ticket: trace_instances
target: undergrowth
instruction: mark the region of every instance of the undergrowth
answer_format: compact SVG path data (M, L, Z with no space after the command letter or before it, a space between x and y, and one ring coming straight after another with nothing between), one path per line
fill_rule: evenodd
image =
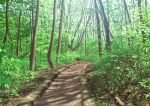
M142 103L143 100L150 100L150 57L149 52L145 53L141 51L143 50L137 50L137 47L136 49L131 47L132 48L124 48L113 51L109 54L106 55L99 59L99 60L95 65L95 71L93 76L91 80L93 81L90 83L94 83L91 87L92 92L98 101L102 99L97 99L99 98L103 96L105 96L109 101L116 96L120 97L125 103L132 103L136 105L138 105L138 103ZM112 98L110 97L109 99L108 95L106 96L106 94L109 94L113 97Z

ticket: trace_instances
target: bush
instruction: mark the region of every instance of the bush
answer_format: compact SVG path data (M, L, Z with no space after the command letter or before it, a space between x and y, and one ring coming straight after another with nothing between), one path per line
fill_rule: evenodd
M4 95L1 96L5 96L7 97L11 95L15 95L15 96L19 95L17 93L19 89L23 84L24 82L28 81L33 78L32 72L28 71L24 71L22 67L24 65L22 61L18 59L12 57L10 58L6 56L3 56L2 58L1 56L0 72L0 90L4 92Z
M132 49L126 48L128 49L121 49L113 52L101 58L95 65L95 70L96 70L94 75L93 78L98 80L98 84L99 86L103 86L103 90L108 91L106 92L114 91L118 88L119 88L119 92L114 92L118 94L120 91L120 93L126 89L124 88L128 86L126 85L134 85L142 87L141 86L141 85L146 89L150 90L150 85L148 84L149 82L150 68L148 68L150 64L149 61L149 55L141 52L137 52L136 49L130 48Z
M76 61L76 58L79 58L81 56L76 52L72 51L68 51L68 52L61 54L59 63L70 63Z

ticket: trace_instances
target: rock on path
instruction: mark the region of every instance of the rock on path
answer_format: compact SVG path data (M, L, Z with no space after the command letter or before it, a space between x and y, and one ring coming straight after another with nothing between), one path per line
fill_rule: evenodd
M85 69L88 64L90 63L82 62L84 63L79 63L72 66L71 66L59 75L47 90L41 99L40 98L37 102L36 101L34 106L82 106L82 102L81 89L80 76L81 70Z

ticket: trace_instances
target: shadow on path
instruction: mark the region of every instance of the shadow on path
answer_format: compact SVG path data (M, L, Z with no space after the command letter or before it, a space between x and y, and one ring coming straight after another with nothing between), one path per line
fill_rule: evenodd
M80 79L80 73L83 68L88 64L86 63L80 63L75 65L74 65L69 68L60 74L58 77L51 85L47 90L42 98L36 102L34 106L82 106L81 88Z

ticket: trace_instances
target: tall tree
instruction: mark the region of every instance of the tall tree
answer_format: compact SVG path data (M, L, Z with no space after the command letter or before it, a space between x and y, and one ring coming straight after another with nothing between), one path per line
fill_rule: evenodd
M131 20L128 8L126 1L127 0L124 0L124 8L127 14L130 25L131 24Z
M68 44L69 48L72 49L73 48L73 44L78 31L79 31L83 18L83 17L82 15L76 27L75 31L71 40L71 44Z
M127 28L128 23L129 22L131 26L132 29L132 24L129 12L128 6L126 0L123 0L124 7L125 15L125 19L126 27L126 31L128 31L128 26ZM131 46L132 42L131 43L131 38L129 36L128 39L128 46ZM133 40L133 35L132 37ZM128 21L127 20L128 17ZM127 16L126 17L126 15L127 15Z
M138 0L138 4L139 14L141 26L141 32L143 39L143 44L145 49L146 44L145 46L146 41L146 37L144 29L145 29L144 26L144 20L143 16L142 12L143 14L142 9L142 1L140 0Z
M109 6L110 8L109 4L109 0L106 0L107 4L107 13L108 21L108 25L110 22L110 13Z
M55 24L56 16L56 0L54 0L53 13L53 22L52 26L51 39L48 52L48 61L51 68L54 68L55 66L55 65L52 58L52 53L54 40Z
M6 6L5 17L6 25L6 29L3 42L5 44L7 41L9 34L9 17L8 13L9 7L9 0L6 0Z
M101 14L103 17L103 22L105 30L106 40L106 47L107 51L110 51L111 49L110 38L110 34L109 23L107 18L106 15L102 1L103 0L98 0L99 2L99 6L100 4L102 14Z
M34 22L35 24L35 20L34 17L35 19L34 14L34 5L33 0L32 0L32 4L30 8L30 16L31 14L30 19L30 24L31 36L31 41L32 43L33 35L33 31L35 26Z
M16 54L18 58L20 54L18 53L20 53L21 43L20 31L21 21L21 11L19 12L18 25L18 32L17 39L17 43Z
M102 48L101 37L100 24L100 20L98 12L98 7L97 2L98 1L94 0L94 2L96 13L96 22L97 28L98 42L98 46L99 56L103 55L102 54Z
M79 35L77 44L76 44L74 48L72 48L72 51L74 51L78 48L79 48L82 43L84 37L87 31L88 26L92 16L91 14L90 17L89 15L85 24L85 28L83 32Z
M62 37L62 31L63 23L64 9L64 0L62 0L61 5L61 14L59 26L59 31L58 42L56 54L56 62L58 63L61 49Z
M33 38L31 43L31 47L30 60L30 70L35 70L36 56L36 50L37 36L37 30L38 26L39 14L40 4L40 0L37 0L36 14L35 21L35 25L33 31Z

